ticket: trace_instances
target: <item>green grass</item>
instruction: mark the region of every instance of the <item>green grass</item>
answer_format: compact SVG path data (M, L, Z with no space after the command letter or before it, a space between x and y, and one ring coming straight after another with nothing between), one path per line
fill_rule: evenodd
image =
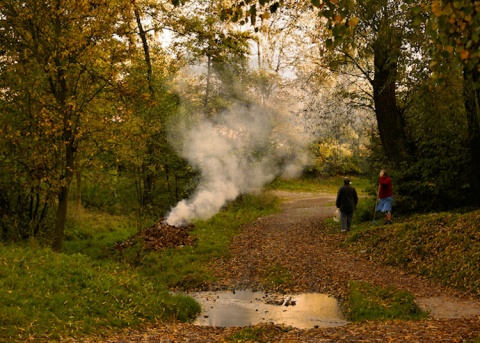
M229 205L226 209L207 221L198 221L194 223L194 229L192 233L197 239L195 246L186 246L180 249L172 248L161 251L145 253L140 262L142 272L148 274L158 283L165 284L171 289L191 290L203 284L214 280L208 269L208 265L213 259L225 256L228 252L227 247L234 235L238 233L243 225L261 216L267 215L278 211L278 200L270 195L263 194L261 195L244 195Z
M265 283L272 285L274 289L280 286L287 287L292 286L290 287L294 287L292 275L288 269L280 265L272 265L266 273L264 280Z
M62 337L81 337L93 333L98 334L128 326L133 328L144 323L172 319L187 321L195 317L200 307L193 299L182 295L181 291L193 289L214 280L208 269L208 264L218 257L228 256L227 247L233 236L239 233L243 225L261 216L278 211L278 200L269 195L246 195L231 203L211 220L196 222L193 234L197 239L196 246L152 251L136 246L120 256L113 247L115 242L124 240L143 228L149 227L154 221L139 222L127 216L111 216L93 212L79 211L70 213L63 253L54 253L32 241L28 246L0 245L0 295L0 341L15 343L30 340L37 342L53 342ZM464 213L441 213L405 218L388 227L359 222L346 237L345 247L369 256L382 263L397 265L412 272L428 276L452 286L478 295L480 275L478 269L480 255L478 223L480 219L480 211ZM367 311L377 318L384 316L397 318L403 313L416 315L408 295L392 290L382 290L369 285L358 284L352 286L350 300L355 308L355 318L362 318L359 313ZM283 180L276 184L277 189L295 189L301 191L336 192L343 177L339 177L320 181L303 181ZM273 266L270 274L266 276L272 283L283 284L290 282L290 275L280 267ZM261 330L244 330L240 335L247 337L259 337L266 333ZM327 218L328 232L338 232L338 224ZM354 185L361 190L364 180L352 178ZM180 295L171 295L170 289L180 290ZM388 310L395 308L394 312L385 314L382 306ZM406 308L396 309L398 304L408 304Z
M191 289L214 278L208 272L207 266L214 258L227 254L226 248L232 237L240 230L242 225L264 215L278 211L278 200L268 195L247 195L240 198L210 220L197 222L193 233L197 238L197 244L192 247L177 248L155 251L146 251L136 247L120 258L113 247L115 242L124 240L138 231L139 223L126 216L110 216L95 212L81 211L72 212L69 216L63 253L55 253L33 241L24 246L14 245L0 245L0 293L2 297L0 303L0 341L12 343L28 341L43 342L54 342L66 337L80 337L92 334L100 335L109 331L125 327L134 327L159 320L175 320L188 321L194 319L200 311L200 305L192 298L182 295L184 290ZM179 290L174 295L169 291L173 288ZM147 222L145 228L152 224Z
M327 177L323 177L303 179L284 179L280 178L275 180L266 187L268 189L282 190L302 192L314 192L336 194L338 190L343 184L344 176L331 176ZM356 189L359 195L366 194L365 192L372 187L370 184L368 179L361 177L349 176L353 185Z
M199 305L191 299L181 296L173 296L164 288L142 277L134 271L114 263L94 261L85 255L79 254L68 255L55 253L47 248L29 248L0 245L0 262L2 266L0 274L0 287L2 294L0 305L0 341L11 342L22 342L32 338L36 341L52 341L67 336L80 336L94 333L98 334L113 327L119 328L138 325L148 321L173 319L186 320L194 318L200 311Z
M394 225L374 225L367 223L358 226L347 236L344 246L354 251L367 255L376 262L399 267L407 271L428 277L436 282L467 292L476 297L480 296L480 232L477 227L480 220L480 210L462 213L445 212L411 216L396 220Z
M113 246L115 242L123 241L138 231L140 227L140 223L132 217L126 216L111 215L95 211L89 211L82 209L77 209L72 206L72 209L69 211L65 231L65 237L63 247L63 251L68 254L79 253L95 258L101 258L105 256L106 249Z
M373 320L385 320L389 319L412 320L418 320L428 317L428 313L422 312L415 302L413 297L410 293L398 290L392 287L386 288L377 287L365 282L355 282L351 281L348 298L346 306L348 319L355 322Z

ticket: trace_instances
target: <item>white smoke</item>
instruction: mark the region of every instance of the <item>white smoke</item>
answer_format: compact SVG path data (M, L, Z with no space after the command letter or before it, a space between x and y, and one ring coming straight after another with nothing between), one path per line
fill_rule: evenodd
M178 226L189 223L195 219L207 219L219 212L226 202L235 199L241 194L250 192L258 189L279 175L293 177L299 174L308 161L304 141L298 138L296 129L290 126L278 116L257 108L248 110L237 107L233 110L225 112L212 119L203 121L187 130L183 135L183 146L180 152L182 156L188 160L191 165L200 171L201 179L197 189L191 198L180 201L167 215L166 220L169 225Z

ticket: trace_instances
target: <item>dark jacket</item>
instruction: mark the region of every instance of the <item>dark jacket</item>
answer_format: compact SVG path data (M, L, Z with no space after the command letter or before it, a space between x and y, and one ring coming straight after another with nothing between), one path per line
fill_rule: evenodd
M336 207L340 209L341 212L346 213L353 213L355 210L358 202L358 198L357 193L354 187L350 185L343 185L338 191L336 201Z

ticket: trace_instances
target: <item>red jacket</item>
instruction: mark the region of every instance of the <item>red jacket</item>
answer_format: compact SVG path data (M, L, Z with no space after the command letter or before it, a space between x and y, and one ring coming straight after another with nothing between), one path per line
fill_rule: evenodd
M385 198L387 198L393 196L393 188L391 179L388 176L384 176L379 178L379 186L380 184L379 197L380 199Z

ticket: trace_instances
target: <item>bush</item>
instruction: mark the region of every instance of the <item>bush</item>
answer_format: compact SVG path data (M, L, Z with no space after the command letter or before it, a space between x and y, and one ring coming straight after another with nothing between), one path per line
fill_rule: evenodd
M359 199L359 201L356 212L354 214L354 220L356 223L365 222L372 222L375 214L376 220L383 219L383 214L378 213L374 213L376 203L374 198L369 197Z
M413 163L404 165L397 171L392 172L396 180L396 191L400 196L397 202L397 209L406 212L428 212L434 210L444 211L464 206L468 200L471 187L469 179L469 158L468 151L458 140L432 140L428 142L422 142L418 147L418 155L422 156Z

